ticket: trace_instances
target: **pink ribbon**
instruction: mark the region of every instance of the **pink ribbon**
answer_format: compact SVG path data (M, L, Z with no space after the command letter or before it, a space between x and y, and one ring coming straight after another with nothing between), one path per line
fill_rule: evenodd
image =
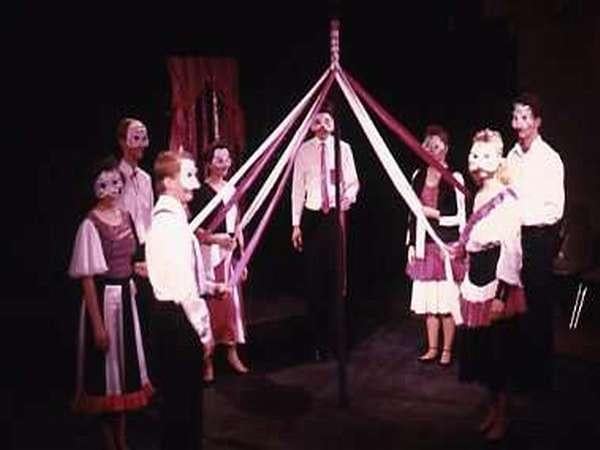
M291 174L297 152L308 131L316 115L319 111L329 91L334 80L334 76L331 72L327 78L323 87L304 121L301 125L298 131L299 138L295 144L293 149L284 174L279 182L275 193L270 203L255 232L242 255L235 268L234 273L230 281L230 286L236 286L239 282L243 271L247 265L256 248L275 209L284 191L285 186Z

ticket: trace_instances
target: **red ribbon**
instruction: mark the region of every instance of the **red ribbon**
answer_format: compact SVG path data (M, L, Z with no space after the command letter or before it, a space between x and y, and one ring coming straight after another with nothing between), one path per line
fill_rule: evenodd
M439 162L433 158L429 152L425 150L412 133L403 125L387 112L383 106L367 93L365 89L352 77L344 71L340 70L341 76L346 77L352 87L379 118L382 122L418 156L428 164L438 170L444 180L461 191L468 197L470 194L464 185L454 178L453 174Z

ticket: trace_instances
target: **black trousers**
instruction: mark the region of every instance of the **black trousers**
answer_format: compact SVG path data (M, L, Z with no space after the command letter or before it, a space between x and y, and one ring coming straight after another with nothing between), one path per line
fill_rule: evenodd
M181 306L173 302L158 301L153 305L151 326L152 336L152 349L155 365L155 380L162 398L161 411L161 450L195 450L202 449L203 422L202 417L202 402L203 398L202 379L203 347L197 333L189 322Z
M522 227L522 242L523 258L522 279L526 295L528 309L522 320L523 358L525 365L522 371L523 381L528 388L545 390L552 388L554 365L554 342L553 311L555 303L555 282L552 270L552 260L558 250L559 237L558 233L559 229L558 225L533 227L526 226Z
M305 296L307 301L307 308L311 334L311 340L314 347L320 350L330 350L334 348L336 327L335 309L338 283L338 278L342 273L342 269L339 265L337 254L337 243L339 238L338 213L336 209L331 209L326 215L320 211L304 209L302 217L302 225L304 256Z

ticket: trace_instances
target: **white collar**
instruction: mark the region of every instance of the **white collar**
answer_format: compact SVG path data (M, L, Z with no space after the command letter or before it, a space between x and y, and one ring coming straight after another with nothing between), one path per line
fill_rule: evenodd
M130 177L135 174L140 170L138 166L134 167L123 158L122 158L119 164L119 169L126 177Z
M522 157L528 154L531 154L539 145L542 141L541 135L539 134L538 134L531 143L529 148L527 152L525 152L519 142L516 143L516 151L518 155L518 156Z
M156 203L154 210L157 211L163 210L167 210L176 214L180 216L187 222L187 215L185 210L183 206L180 201L171 195L167 194L161 194Z

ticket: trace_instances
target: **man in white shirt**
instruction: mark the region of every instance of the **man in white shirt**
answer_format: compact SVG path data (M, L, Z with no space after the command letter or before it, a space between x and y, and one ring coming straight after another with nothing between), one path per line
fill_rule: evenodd
M291 201L292 205L292 245L298 251L303 251L304 255L306 297L308 305L308 312L316 360L323 359L331 348L333 325L333 313L336 295L336 281L340 268L337 267L336 249L337 235L337 210L335 200L335 158L333 130L335 125L332 116L327 112L320 112L311 127L314 137L303 143L298 151L294 166ZM341 157L341 188L340 199L342 211L347 211L356 200L359 187L359 182L351 148L347 143L342 141L340 145Z
M192 198L192 191L200 186L196 176L197 170L194 161L173 152L163 152L158 155L154 166L157 188L160 196L152 213L152 221L146 240L146 251L148 275L156 298L152 315L152 350L155 362L157 383L163 397L161 419L163 423L162 449L202 449L202 366L204 353L211 354L214 345L207 306L202 296L208 292L227 292L224 285L212 283L206 279L207 273L204 269L197 239L188 226L188 219L185 206Z
M528 387L547 389L552 387L553 367L553 305L554 297L552 269L552 260L558 250L558 236L560 221L563 216L565 200L564 175L564 166L558 153L540 137L541 117L541 109L539 99L534 94L524 93L513 102L512 126L517 136L517 142L506 158L513 186L519 198L521 206L523 263L522 276L528 304L528 311L524 319L524 348L528 362L524 375Z
M140 120L129 118L123 118L117 128L117 137L120 150L122 156L118 167L124 178L124 187L120 202L121 208L129 212L133 219L141 245L145 242L145 237L150 225L152 208L154 204L154 195L152 187L152 181L150 175L139 166L149 142L147 130L144 124Z
M131 118L123 118L119 123L117 129L117 139L121 155L121 159L119 163L119 170L123 177L124 185L122 194L119 199L119 207L131 215L140 247L135 259L135 281L138 292L138 310L140 314L140 323L144 330L143 336L149 336L147 325L149 317L149 312L153 298L152 290L148 283L145 263L144 250L145 237L150 225L152 208L154 203L154 196L151 177L139 165L149 144L148 132L145 126L141 121Z

